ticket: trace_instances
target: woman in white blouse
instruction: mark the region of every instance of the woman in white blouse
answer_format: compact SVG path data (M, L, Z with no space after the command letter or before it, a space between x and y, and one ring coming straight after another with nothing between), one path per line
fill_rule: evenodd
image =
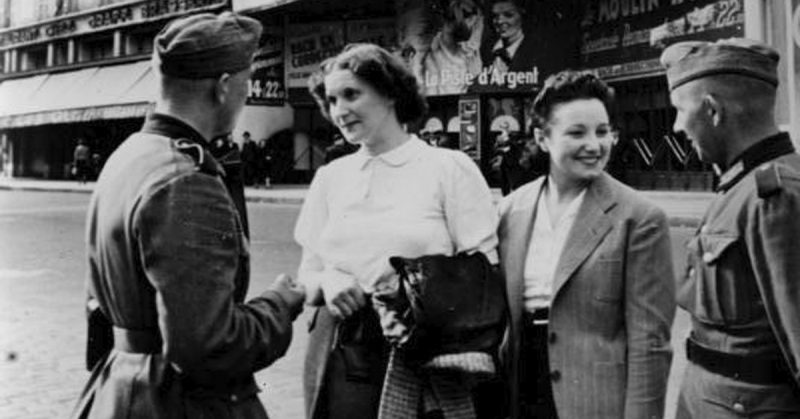
M347 46L342 53L324 62L309 84L311 92L320 105L322 114L338 128L348 142L361 145L356 153L337 159L318 171L311 185L296 226L295 237L304 250L298 276L308 289L308 303L317 307L310 325L310 340L304 375L307 416L311 418L375 418L381 405L381 417L415 417L418 409L408 412L398 408L397 394L382 394L390 352L369 297L377 287L393 283L394 273L387 259L392 256L415 257L436 254L452 255L461 252L484 252L492 263L497 263L496 214L489 189L476 164L461 152L431 147L404 129L406 125L426 113L426 104L415 78L398 59L380 47L368 44ZM425 377L412 377L420 387L426 387Z
M509 338L504 351L510 386L512 418L594 418L613 419L662 418L671 355L670 334L675 308L672 261L668 225L664 212L604 172L615 137L609 118L613 92L605 83L590 73L564 71L548 78L533 104L538 127L534 133L540 149L549 154L549 173L521 187L501 201L499 230L501 263L505 276L511 316Z

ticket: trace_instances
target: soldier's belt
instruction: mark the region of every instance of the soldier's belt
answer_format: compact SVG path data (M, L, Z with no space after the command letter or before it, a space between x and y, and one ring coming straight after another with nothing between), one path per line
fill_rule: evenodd
M259 392L259 388L251 374L238 380L222 380L216 385L201 384L192 380L191 378L178 373L178 379L182 383L185 397L206 399L213 398L235 403L253 396ZM158 329L127 329L114 326L114 348L119 351L138 354L156 354L161 353L162 341Z
M732 354L709 349L699 345L690 339L686 339L686 352L688 360L710 372L741 381L756 384L778 384L791 383L793 379L783 359L763 356L745 356Z
M161 352L161 345L162 343L160 335L157 329L127 329L115 326L113 327L114 339L114 348L123 352L145 354L156 354Z

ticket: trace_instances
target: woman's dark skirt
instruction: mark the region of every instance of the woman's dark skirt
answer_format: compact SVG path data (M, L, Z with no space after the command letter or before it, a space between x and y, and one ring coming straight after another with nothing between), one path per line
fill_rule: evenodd
M546 324L534 324L535 315L525 314L524 323L522 345L520 357L522 371L520 392L522 403L521 410L524 418L549 419L558 419L553 395L548 354L548 328ZM537 322L542 320L536 318Z

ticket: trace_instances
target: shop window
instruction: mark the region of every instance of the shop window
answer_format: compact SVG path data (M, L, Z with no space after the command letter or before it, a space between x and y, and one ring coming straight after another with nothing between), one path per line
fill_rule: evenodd
M5 28L10 26L10 0L0 0L0 28Z
M107 36L86 38L80 41L78 62L88 62L97 61L113 57L113 37L109 35Z
M69 50L67 41L61 41L53 43L54 47L53 66L61 66L69 64Z
M55 3L54 12L54 16L60 16L68 14L74 11L74 0L55 0L54 3Z
M127 37L127 41L125 47L125 55L138 55L151 53L153 49L153 42L154 38L157 33L156 29L151 31L141 31L129 33Z
M131 0L67 0L73 3L76 10L88 10L111 5L124 2L128 2Z
M710 189L713 179L709 165L701 162L690 142L685 136L675 133L672 128L675 117L675 111L669 103L666 82L664 78L653 78L619 82L614 84L617 100L617 111L614 119L620 134L619 141L614 149L607 169L612 175L637 188L642 189L705 190Z
M54 16L53 11L54 13L54 5L52 0L36 0L36 16L37 20L44 20Z
M44 20L67 14L73 11L73 0L36 0L34 7L35 7L35 15L37 20Z
M37 46L19 50L19 67L20 71L30 71L45 68L47 64L47 50L46 46Z

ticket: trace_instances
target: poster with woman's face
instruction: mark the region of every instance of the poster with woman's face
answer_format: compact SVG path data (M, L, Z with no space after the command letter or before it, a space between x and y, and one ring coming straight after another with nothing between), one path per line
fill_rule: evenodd
M558 28L559 16L565 21L566 13L554 14L552 5L545 9L533 0L397 0L398 51L409 64L423 85L426 95L447 95L480 92L532 91L540 85L551 71L568 67L567 54L554 53L541 34L546 28L559 39L558 33L553 31ZM550 17L547 27L540 24Z

